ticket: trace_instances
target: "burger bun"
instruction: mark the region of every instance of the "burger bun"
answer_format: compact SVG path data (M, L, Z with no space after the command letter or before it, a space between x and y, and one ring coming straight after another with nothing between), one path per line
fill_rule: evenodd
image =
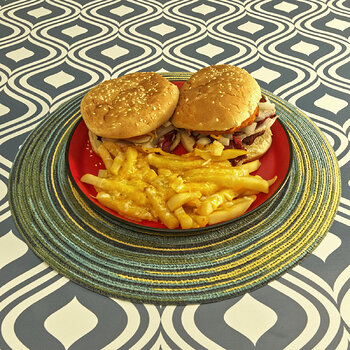
M258 84L252 76L245 69L230 65L216 65L203 68L195 73L185 82L180 91L179 102L172 118L172 122L176 127L206 133L227 133L239 128L245 126L244 122L249 119L253 122L258 104L261 98L261 90Z
M124 75L118 78L105 81L99 84L86 93L81 102L81 114L89 130L94 134L101 137L115 139L122 139L140 136L151 132L169 120L173 113L177 104L179 96L179 89L175 85L159 74L154 72L137 72Z

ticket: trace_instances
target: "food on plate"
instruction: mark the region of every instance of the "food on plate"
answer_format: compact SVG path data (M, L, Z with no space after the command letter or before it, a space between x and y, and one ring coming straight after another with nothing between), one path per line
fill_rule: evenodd
M266 193L277 178L266 180L251 174L260 168L259 158L270 148L272 141L271 127L276 118L274 105L262 96L258 83L243 69L228 65L208 66L198 71L179 89L159 74L142 72L128 74L119 78L103 82L88 92L81 101L81 113L87 127L92 148L101 158L106 167L97 174L84 174L80 181L95 187L97 201L124 217L137 221L160 221L169 229L179 228L186 229L202 227L233 219L246 212L259 193ZM181 143L184 150L176 152Z
M255 200L258 193L267 193L276 179L267 180L263 179L259 176L250 174L259 168L260 161L256 160L237 166L232 166L230 157L239 157L247 152L243 150L224 150L221 144L216 141L202 148L200 153L192 152L181 155L165 152L158 148L152 149L134 146L124 147L110 141L103 141L97 150L104 163L105 169L99 171L99 175L87 174L82 176L81 181L95 187L97 193L96 198L102 205L115 211L124 217L136 221L159 221L170 229L180 228L189 229L202 227L233 219L243 214Z
M159 74L154 72L135 72L113 79L105 81L99 84L86 93L81 102L81 113L86 125L89 130L89 137L94 150L101 144L101 139L109 139L118 140L126 145L135 144L141 144L150 147L157 146L157 141L159 137L174 129L169 120L173 113L177 104L179 96L179 89L175 85ZM157 137L154 135L157 129Z
M260 87L256 81L246 70L230 65L217 65L203 68L192 75L182 86L178 103L171 121L181 134L181 141L187 151L191 151L196 147L208 144L216 140L220 142L227 148L246 149L248 154L235 160L245 162L260 158L270 148L272 141L272 133L270 128L276 119L274 104L270 103L267 98L262 96Z

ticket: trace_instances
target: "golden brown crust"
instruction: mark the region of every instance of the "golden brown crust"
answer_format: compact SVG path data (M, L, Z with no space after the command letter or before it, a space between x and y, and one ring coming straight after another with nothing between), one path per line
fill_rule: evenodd
M244 160L244 162L248 162L257 159L261 158L269 149L272 143L272 133L271 129L266 129L263 135L260 136L256 138L252 144L248 146L245 146L248 152L247 156Z
M159 74L154 72L137 72L124 75L118 78L102 82L90 90L83 98L81 104L81 114L89 130L99 136L109 138L129 138L145 134L154 130L167 121L171 116L176 106L179 95L179 91L177 87Z
M199 131L226 131L230 129L239 127L243 122L253 114L261 97L261 90L258 84L252 76L246 70L230 65L218 65L206 67L193 74L189 80L185 82L180 91L179 102L172 118L172 122L176 127Z

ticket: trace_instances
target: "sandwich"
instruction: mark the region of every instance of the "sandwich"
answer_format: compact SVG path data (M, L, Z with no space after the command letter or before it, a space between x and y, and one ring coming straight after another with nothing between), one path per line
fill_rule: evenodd
M267 152L272 143L272 136L271 127L277 117L275 113L275 107L262 93L259 85L256 81L246 70L230 65L214 65L202 69L193 74L183 85L180 91L179 100L171 121L181 135L181 142L187 151L206 145L216 140L220 142L227 148L235 148L247 150L248 154L234 160L241 163L254 160L259 158Z
M176 107L179 96L179 88L159 74L154 72L136 72L100 83L86 93L81 102L80 110L84 121L89 131L89 137L92 147L95 152L103 140L112 140L123 145L142 145L146 147L156 147L163 136L174 130L173 126L169 121Z

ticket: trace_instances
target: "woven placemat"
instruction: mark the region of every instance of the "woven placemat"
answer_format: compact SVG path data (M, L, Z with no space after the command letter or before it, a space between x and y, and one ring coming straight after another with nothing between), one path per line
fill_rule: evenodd
M242 218L229 224L189 235L153 234L149 228L136 227L113 219L91 209L86 200L76 189L69 177L65 155L67 151L69 138L80 118L79 107L82 95L76 96L47 117L30 135L19 151L10 174L9 189L10 206L16 226L27 243L36 254L58 272L84 287L102 294L135 302L163 304L181 304L213 302L236 296L263 286L299 262L318 245L327 232L334 218L340 197L340 173L334 153L323 135L311 121L295 107L273 95L263 91L276 106L280 119L290 137L293 149L293 156L289 180L278 195ZM188 79L189 73L170 73L166 76L172 80Z

